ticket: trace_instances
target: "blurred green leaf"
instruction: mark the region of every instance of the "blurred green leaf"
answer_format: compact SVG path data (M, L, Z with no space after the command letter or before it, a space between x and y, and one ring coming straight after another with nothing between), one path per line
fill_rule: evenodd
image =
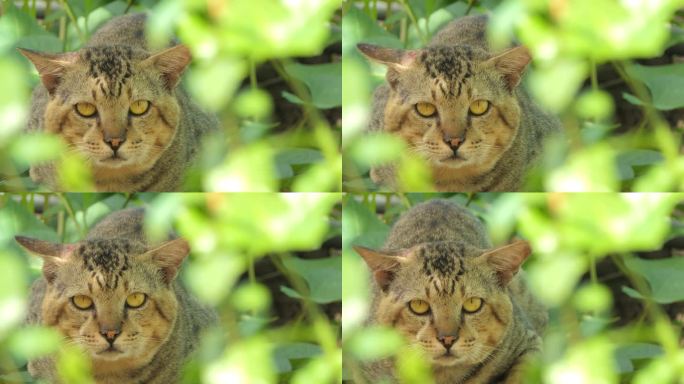
M54 352L59 348L62 335L56 329L43 327L32 326L23 328L11 335L9 342L9 349L16 355L27 360L45 356Z
M628 268L634 272L646 278L651 288L652 297L656 302L666 304L672 303L684 300L684 258L675 257L666 259L648 260L637 258L630 258L625 261Z
M637 64L633 64L626 67L626 70L629 76L644 82L651 92L653 106L658 109L663 110L669 110L684 107L684 64L674 64L658 66L645 66Z
M322 353L321 347L317 345L309 343L289 343L285 344L279 345L274 352L274 358L277 369L280 373L292 371L293 368L290 360L305 359L321 355Z
M362 360L374 360L384 358L393 355L404 343L404 341L399 333L393 329L385 327L373 326L360 330L347 342L348 350L358 358Z
M327 109L342 106L341 96L342 92L342 66L341 62L311 65L307 65L294 62L285 65L286 72L291 76L303 82L309 89L314 106L321 109ZM287 99L292 101L293 99Z
M634 366L631 360L647 359L662 355L663 351L662 347L654 344L640 343L636 343L632 344L628 344L617 347L615 351L615 357L619 373L634 372Z
M359 203L354 198L350 197L345 200L343 211L343 218L342 222L344 247L346 248L352 245L361 245L373 248L381 248L386 237L389 232L389 226L381 221L373 212L369 211L367 207Z
M283 263L288 269L294 271L305 279L309 288L309 292L308 296L315 302L324 304L342 300L342 279L341 256L317 259L303 259L296 257L283 257ZM297 292L287 287L281 287L282 291L292 297L300 297Z
M637 150L639 149L623 152L618 155L616 160L618 165L620 180L626 180L634 178L635 175L633 167L638 166L651 165L661 163L664 159L663 155L659 152L651 150Z

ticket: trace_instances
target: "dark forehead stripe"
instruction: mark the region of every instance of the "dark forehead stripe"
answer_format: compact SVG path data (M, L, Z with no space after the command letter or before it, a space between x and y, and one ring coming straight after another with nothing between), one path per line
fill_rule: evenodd
M88 76L98 79L98 84L100 89L103 93L112 97L119 97L126 82L132 75L132 68L131 61L133 57L133 51L131 47L123 46L106 46L102 47L95 47L85 48L82 56L88 65Z
M428 48L421 56L425 70L432 79L438 81L440 85L440 89L445 96L460 96L464 84L472 75L472 66L473 54L472 49L468 46L439 46ZM444 86L442 82L446 83Z
M89 240L79 248L79 254L82 258L85 268L91 272L91 276L96 277L96 281L102 290L104 288L115 289L118 287L119 279L123 276L123 272L129 269L130 265L129 258L131 247L129 243L111 240Z
M425 274L430 277L434 287L438 294L445 295L453 295L459 280L465 271L465 267L463 262L464 252L464 246L460 243L453 243L439 242L428 244L420 250L420 256L423 261L422 269ZM440 281L441 290L437 287L436 280Z

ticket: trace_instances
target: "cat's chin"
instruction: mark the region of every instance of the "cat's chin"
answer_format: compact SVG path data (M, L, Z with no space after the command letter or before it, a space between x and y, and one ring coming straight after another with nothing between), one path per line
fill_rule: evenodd
M453 366L462 363L462 359L461 359L456 356L452 354L446 355L447 354L443 354L439 356L437 356L432 358L432 361L433 365L444 366Z
M124 358L129 355L123 351L116 349L109 348L104 350L97 352L92 355L92 358L96 360L109 361L113 361Z

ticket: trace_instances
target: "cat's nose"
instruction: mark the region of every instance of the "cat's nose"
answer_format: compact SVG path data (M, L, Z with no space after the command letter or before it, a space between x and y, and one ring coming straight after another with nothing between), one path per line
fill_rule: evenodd
M100 329L100 333L110 344L114 344L113 343L119 335L120 333L120 329Z
M448 335L444 336L438 336L437 338L442 345L448 350L449 350L454 343L458 340L458 336L451 335Z
M126 140L125 135L120 135L122 136L113 137L105 136L104 140L107 145L114 151L116 152L125 141Z
M465 133L462 134L456 137L453 136L447 133L444 133L443 138L444 141L454 152L455 153L465 140Z

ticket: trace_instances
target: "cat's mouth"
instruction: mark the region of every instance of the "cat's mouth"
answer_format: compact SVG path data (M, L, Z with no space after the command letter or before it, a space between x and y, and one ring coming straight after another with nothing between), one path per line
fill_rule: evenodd
M115 153L108 157L100 160L100 162L109 165L116 165L121 163L127 161L127 158L122 157L119 153Z
M117 355L123 353L123 351L119 350L119 349L112 345L110 345L110 346L103 350L97 353L99 355L106 356L110 356Z
M450 351L446 351L445 353L433 358L433 360L435 364L446 365L452 365L459 359Z
M450 155L446 157L441 159L440 162L450 164L463 162L467 160L467 159L463 157L463 156L456 152L455 152Z

